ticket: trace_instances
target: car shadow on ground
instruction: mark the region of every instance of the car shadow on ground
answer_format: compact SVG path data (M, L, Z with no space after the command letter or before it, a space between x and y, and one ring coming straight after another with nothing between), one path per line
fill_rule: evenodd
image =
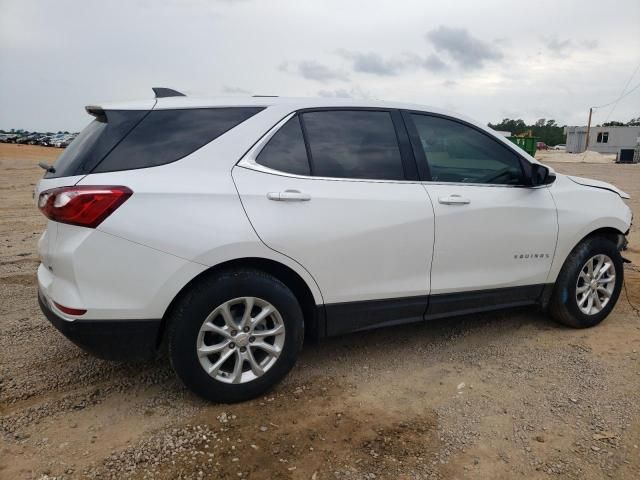
M516 344L547 330L573 330L556 323L537 308L521 307L505 310L452 317L362 331L323 339L317 342L309 342L304 345L297 365L292 373L293 378L285 378L284 384L295 383L308 376L312 377L333 369L340 363L347 362L355 369L364 368L386 356L406 356L416 352L427 353L433 361L459 350L470 351L479 350L496 343ZM146 361L115 362L97 359L78 349L76 361L79 365L91 364L90 371L95 372L94 385L117 385L122 393L129 391L133 394L139 390L161 383L163 391L171 396L178 395L200 405L200 399L186 390L173 374L166 351L154 360ZM279 391L280 387L276 386L274 391Z

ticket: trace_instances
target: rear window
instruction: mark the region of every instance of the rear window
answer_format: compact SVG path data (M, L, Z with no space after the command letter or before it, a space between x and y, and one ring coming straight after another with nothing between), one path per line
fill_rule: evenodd
M70 144L58 158L54 164L55 173L47 172L44 178L53 178L87 174L116 146L118 142L132 130L138 122L144 118L148 111L130 110L122 111L112 110L100 115L85 128Z
M107 111L87 126L65 151L54 165L55 173L46 173L47 178L135 169L163 165L180 159L209 143L263 109L259 107L234 107L230 108L180 109L148 111Z

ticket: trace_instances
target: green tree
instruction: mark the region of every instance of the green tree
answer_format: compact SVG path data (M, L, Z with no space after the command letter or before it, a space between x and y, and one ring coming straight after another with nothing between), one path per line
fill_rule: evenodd
M525 132L527 130L527 126L525 122L521 119L514 120L506 118L500 122L494 125L495 124L488 123L489 127L495 130L506 131L511 132L512 135L514 135Z
M522 119L513 120L507 118L496 124L489 123L489 127L495 130L508 131L513 135L518 135L530 131L532 132L534 137L548 145L553 146L558 144L565 143L566 139L564 132L564 126L558 125L556 121L552 119L539 119L531 125L527 125Z

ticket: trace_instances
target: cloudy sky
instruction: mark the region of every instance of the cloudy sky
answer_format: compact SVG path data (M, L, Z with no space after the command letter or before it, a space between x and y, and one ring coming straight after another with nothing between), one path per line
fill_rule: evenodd
M585 124L589 106L609 103L640 82L640 4L639 0L518 2L482 0L436 2L421 0L286 1L232 0L137 1L69 0L0 0L0 128L23 128L33 130L80 130L89 120L82 106L101 102L152 97L151 86L172 87L191 94L223 95L268 94L295 96L349 96L413 102L456 110L486 123L507 117L524 119L553 118L562 124ZM626 120L640 115L640 87L613 107L597 109L594 124L611 119Z

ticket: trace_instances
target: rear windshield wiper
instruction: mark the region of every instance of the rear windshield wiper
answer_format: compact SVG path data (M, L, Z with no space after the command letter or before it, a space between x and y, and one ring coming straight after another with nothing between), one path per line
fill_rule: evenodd
M56 171L54 167L44 162L39 162L38 165L40 167L49 173L55 173Z

